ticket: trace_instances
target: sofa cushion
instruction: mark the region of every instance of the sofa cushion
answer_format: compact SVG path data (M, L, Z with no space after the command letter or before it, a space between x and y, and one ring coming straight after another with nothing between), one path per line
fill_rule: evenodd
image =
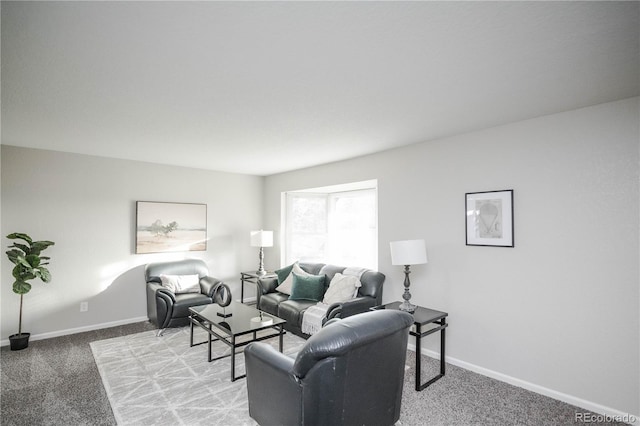
M278 316L278 305L288 299L288 295L281 293L275 292L277 293L269 293L261 296L258 308L259 309L268 313L274 315Z
M322 300L325 290L325 275L312 275L308 274L302 275L293 272L293 281L292 288L289 300L308 300L317 302Z
M304 271L314 275L321 275L321 271L325 265L326 264L318 263L306 263L300 262L299 265Z
M276 291L289 295L291 294L292 287L293 283L293 273L303 276L312 275L304 270L297 264L299 263L294 263L289 273L281 283L280 280L280 274L278 277L280 284L276 289Z
M289 275L290 274L295 263L290 265L289 265L275 271L276 276L277 275L279 285L280 284L282 284Z
M173 306L173 313L172 318L183 317L188 317L189 313L188 309L193 306L213 303L213 300L209 297L203 294L199 293L185 293L183 294L176 294L175 298L176 300Z
M160 276L161 274L184 275L191 275L196 274L200 277L208 276L208 269L206 263L200 259L184 259L174 261L149 263L145 267L145 276L146 282L154 282L161 283Z
M322 274L327 276L327 282L326 280L327 287L331 281L337 272L338 273L343 273L343 271L347 268L340 266L325 264L327 265L323 265L318 274Z
M287 321L287 324L300 328L301 328L303 316L307 308L316 304L317 302L305 300L285 300L279 304L277 316Z
M161 274L160 277L162 285L175 294L186 293L200 293L199 277L197 274L193 275L173 275Z
M359 287L361 287L361 283L357 276L343 275L340 273L336 273L330 283L329 287L324 296L323 303L329 305L336 303L343 303L356 297Z

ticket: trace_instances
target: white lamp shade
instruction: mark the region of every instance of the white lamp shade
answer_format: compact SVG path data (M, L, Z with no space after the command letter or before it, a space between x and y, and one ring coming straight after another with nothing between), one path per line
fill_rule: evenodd
M390 242L390 246L392 262L392 265L410 265L423 264L427 263L426 249L424 240L406 240L402 241Z
M251 239L251 247L273 247L273 231L266 231L260 230L258 231L251 231L250 237Z

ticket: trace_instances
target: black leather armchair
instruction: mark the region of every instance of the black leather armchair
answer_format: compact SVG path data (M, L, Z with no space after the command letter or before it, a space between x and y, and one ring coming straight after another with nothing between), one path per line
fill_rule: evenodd
M150 321L158 327L158 335L161 335L165 328L189 325L189 308L193 306L213 303L213 293L216 286L222 282L215 278L208 276L208 269L204 261L197 259L187 259L176 261L151 263L146 265L145 272L147 303L147 314ZM160 274L173 275L198 275L200 279L200 293L175 294L161 285Z
M413 316L401 311L373 311L356 315L340 320L332 320L319 332L309 338L295 359L283 355L268 344L257 342L249 344L244 350L250 416L261 425L392 425L400 418L400 414L409 326L413 325Z

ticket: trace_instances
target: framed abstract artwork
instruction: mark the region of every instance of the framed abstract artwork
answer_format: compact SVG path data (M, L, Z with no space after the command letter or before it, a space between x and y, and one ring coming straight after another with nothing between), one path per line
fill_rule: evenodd
M207 247L207 204L202 204L157 202L136 201L136 237L135 254L186 251L205 251Z
M513 190L501 190L484 192L466 193L465 206L466 245L477 246L514 247L514 225Z

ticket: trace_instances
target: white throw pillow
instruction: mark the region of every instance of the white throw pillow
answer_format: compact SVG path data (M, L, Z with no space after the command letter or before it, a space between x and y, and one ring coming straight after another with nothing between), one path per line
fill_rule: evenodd
M291 295L293 280L293 273L294 273L300 276L305 276L314 275L308 273L301 268L296 262L293 266L292 271L280 285L276 289L276 291L289 295Z
M161 274L160 277L162 285L171 291L176 294L187 293L200 293L199 275L167 275Z
M361 283L358 277L350 275L344 275L340 273L336 273L330 283L330 285L324 296L323 303L329 305L336 303L342 303L350 300L356 297L359 287L361 287Z

